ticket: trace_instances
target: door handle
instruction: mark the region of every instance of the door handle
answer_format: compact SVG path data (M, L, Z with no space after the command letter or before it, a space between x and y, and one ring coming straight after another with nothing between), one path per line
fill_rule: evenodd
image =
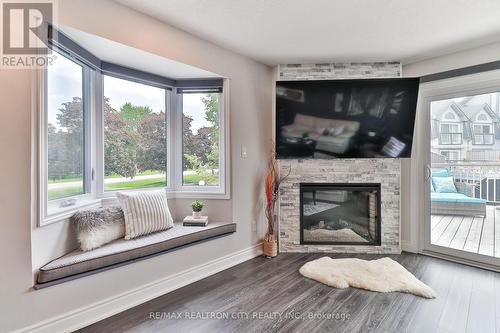
M425 181L428 181L430 179L431 175L432 174L431 169L429 165L425 165L424 172L424 177Z

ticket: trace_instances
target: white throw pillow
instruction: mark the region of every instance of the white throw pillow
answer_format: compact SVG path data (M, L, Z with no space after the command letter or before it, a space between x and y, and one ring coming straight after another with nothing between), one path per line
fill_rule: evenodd
M166 192L165 190L156 190L154 191L120 192L116 194L124 213L125 221L125 239L130 239L149 234L154 232L164 230L173 227L173 220L168 207Z

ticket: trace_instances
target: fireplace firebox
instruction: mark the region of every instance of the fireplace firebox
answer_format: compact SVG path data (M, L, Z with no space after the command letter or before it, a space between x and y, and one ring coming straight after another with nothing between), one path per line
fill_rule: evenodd
M300 244L358 245L370 245L374 246L381 245L381 192L381 185L377 183L300 183Z

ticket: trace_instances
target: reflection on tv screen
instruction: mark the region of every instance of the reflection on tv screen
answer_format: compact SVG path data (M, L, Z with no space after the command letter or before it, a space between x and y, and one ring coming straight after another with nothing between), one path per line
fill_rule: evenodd
M411 156L411 152L419 82L419 78L403 78L399 79L335 80L309 81L280 81L276 83L276 158L282 158L402 158Z

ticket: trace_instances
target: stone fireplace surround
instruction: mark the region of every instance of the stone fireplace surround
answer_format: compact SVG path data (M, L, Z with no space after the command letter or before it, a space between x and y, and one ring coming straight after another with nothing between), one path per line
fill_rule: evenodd
M336 253L375 253L388 254L401 252L400 239L400 186L401 164L400 159L380 158L378 159L335 159L331 160L317 159L285 159L279 160L280 171L282 175L288 175L281 185L280 190L278 228L279 252L313 252ZM300 183L381 183L381 246L365 245L313 245L300 243ZM376 63L344 63L299 65L301 64L279 65L278 72L278 80L339 79L380 78L401 77L401 66L399 62Z

